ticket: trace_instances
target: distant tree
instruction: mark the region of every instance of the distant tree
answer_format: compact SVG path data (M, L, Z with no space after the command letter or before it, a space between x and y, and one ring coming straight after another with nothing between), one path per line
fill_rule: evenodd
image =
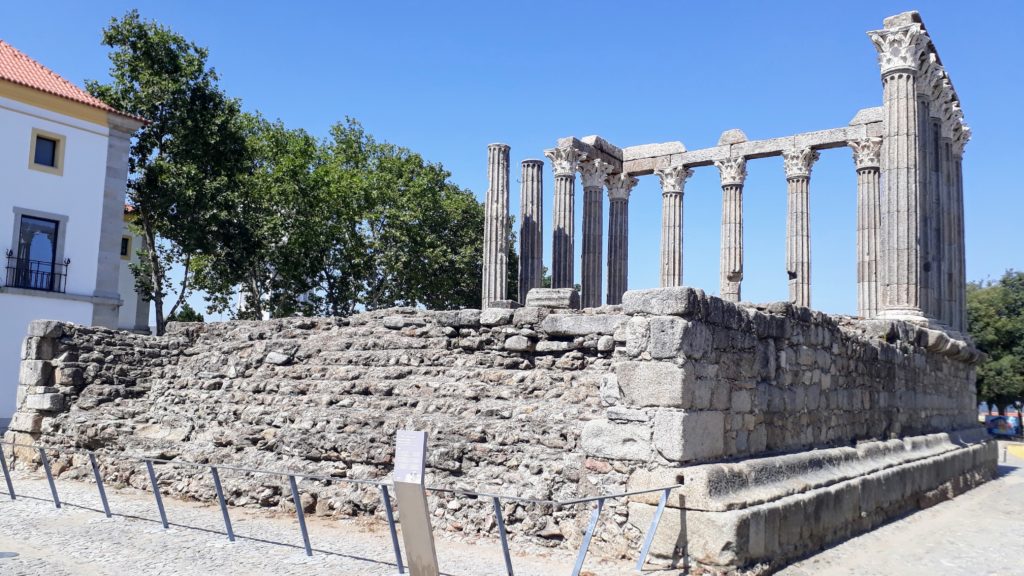
M217 85L217 75L207 64L207 51L155 22L142 20L134 9L110 22L103 32L102 43L110 48L110 83L88 81L87 88L94 95L120 110L149 120L137 133L130 148L128 198L137 215L137 228L146 240L139 265L133 265L138 291L155 304L157 334L163 334L167 316L173 316L194 288L190 283L195 265L203 259L217 258L228 260L244 259L249 233L236 216L238 181L245 167L245 142L239 122L239 103L225 95ZM168 271L177 266L183 273L176 297L167 309L171 289Z
M1005 414L1007 406L1024 398L1024 272L1017 272L1011 269L1006 272L998 282L970 283L967 289L969 330L979 348L989 356L978 367L978 400L997 405L1001 414Z
M198 312L190 306L189 302L184 302L177 311L167 318L167 322L196 322L201 323L205 321L204 317Z

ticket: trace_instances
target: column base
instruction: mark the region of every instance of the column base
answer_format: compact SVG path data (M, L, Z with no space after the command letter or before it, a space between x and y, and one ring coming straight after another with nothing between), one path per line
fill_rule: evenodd
M880 310L875 317L877 319L896 320L900 320L916 324L927 327L932 323L925 315L921 309L908 307L909 308L888 308Z

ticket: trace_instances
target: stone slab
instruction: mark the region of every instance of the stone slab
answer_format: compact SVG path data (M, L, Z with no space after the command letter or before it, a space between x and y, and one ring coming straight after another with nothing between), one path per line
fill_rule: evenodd
M693 397L692 387L695 380L694 372L671 362L653 361L627 361L618 363L615 367L615 373L627 405L635 407L689 407Z
M526 307L539 307L555 309L580 309L580 299L579 294L575 289L569 288L534 288L528 292L526 300Z
M717 411L695 411L659 410L654 417L654 440L656 449L667 460L681 462L712 459L722 456L725 450L725 414Z
M651 429L645 424L617 423L602 419L590 420L584 424L581 436L581 446L586 454L603 458L636 461L645 461L651 456Z
M605 335L612 335L621 323L626 321L629 317L622 315L596 314L550 314L541 322L539 330L549 335L559 337L567 337L586 336L598 334Z

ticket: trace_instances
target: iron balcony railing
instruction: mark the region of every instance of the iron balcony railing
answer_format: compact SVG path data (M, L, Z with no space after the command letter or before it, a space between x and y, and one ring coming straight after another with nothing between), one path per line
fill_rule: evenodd
M176 466L207 469L211 476L229 541L234 542L235 536L227 502L221 482L220 471L287 477L306 555L311 556L313 551L305 521L298 481L302 479L375 486L380 490L395 559L399 574L406 572L396 526L390 494L393 483L388 480L368 480L319 475L301 471L253 469L225 464L205 463L125 455L105 455L112 460L129 461L145 465L162 526L166 530L170 525L164 505L155 466ZM501 501L548 506L553 510L593 505L588 523L571 572L572 576L580 575L605 502L642 494L660 493L659 502L645 535L636 562L635 571L642 572L662 516L672 492L682 488L682 483L650 489L599 495L563 501L528 498L455 488L424 486L426 492L451 494L457 497L473 500L491 500L504 559L506 576L515 576ZM0 439L0 468L6 484L6 493L12 501L16 498L12 476L2 449L3 445L28 449L37 453L48 482L54 506L59 509L62 505L50 464L48 453L87 455L97 487L104 514L110 519L111 513L96 452L66 447L60 448L20 443Z
M6 253L7 259L5 287L9 287L62 293L66 292L67 269L70 263L70 259L66 259L62 262L41 261L18 257L9 249Z

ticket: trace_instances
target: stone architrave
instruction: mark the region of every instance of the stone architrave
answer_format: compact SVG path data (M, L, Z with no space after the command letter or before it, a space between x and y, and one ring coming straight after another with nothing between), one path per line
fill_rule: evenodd
M608 273L608 284L607 305L621 304L622 296L628 288L628 241L629 199L631 191L637 184L639 180L626 174L620 173L609 177L607 183L607 192L609 200L608 255L607 261Z
M683 216L684 212L683 201L684 188L686 180L693 175L693 171L681 165L655 170L655 174L660 178L662 189L662 221L660 283L661 287L674 287L683 285Z
M581 303L583 308L594 308L602 305L602 259L603 231L603 196L605 181L613 168L611 164L598 159L578 164L584 191L581 281Z
M506 144L497 143L488 145L488 187L485 199L485 220L483 262L482 308L488 308L492 302L507 299L507 261L509 245L509 157L510 147Z
M553 212L552 251L552 288L573 288L574 276L574 207L575 179L579 163L585 159L586 155L572 148L563 147L546 150L544 155L551 161L555 182Z
M721 296L725 301L738 302L741 297L741 284L743 276L743 229L742 196L743 185L746 177L746 159L742 157L731 157L726 159L714 161L715 166L719 169L723 196L720 269L721 275L720 288Z
M921 195L919 168L920 127L916 84L919 64L927 45L927 38L920 23L899 21L887 22L884 29L867 33L878 51L883 85L883 136L881 156L881 176L884 193L881 209L879 289L881 317L926 322L922 299L921 273L923 266L923 255L920 249L921 235Z
M543 161L538 159L529 159L522 162L521 182L519 278L519 302L524 303L529 290L541 287L543 274Z
M874 318L878 313L878 268L880 224L880 158L882 139L877 137L853 140L848 143L852 151L857 174L857 272L858 294L858 315L862 318Z
M811 307L810 283L809 182L813 163L819 158L819 153L809 148L798 148L783 152L784 166L787 183L788 213L787 223L786 262L790 301L798 306Z

